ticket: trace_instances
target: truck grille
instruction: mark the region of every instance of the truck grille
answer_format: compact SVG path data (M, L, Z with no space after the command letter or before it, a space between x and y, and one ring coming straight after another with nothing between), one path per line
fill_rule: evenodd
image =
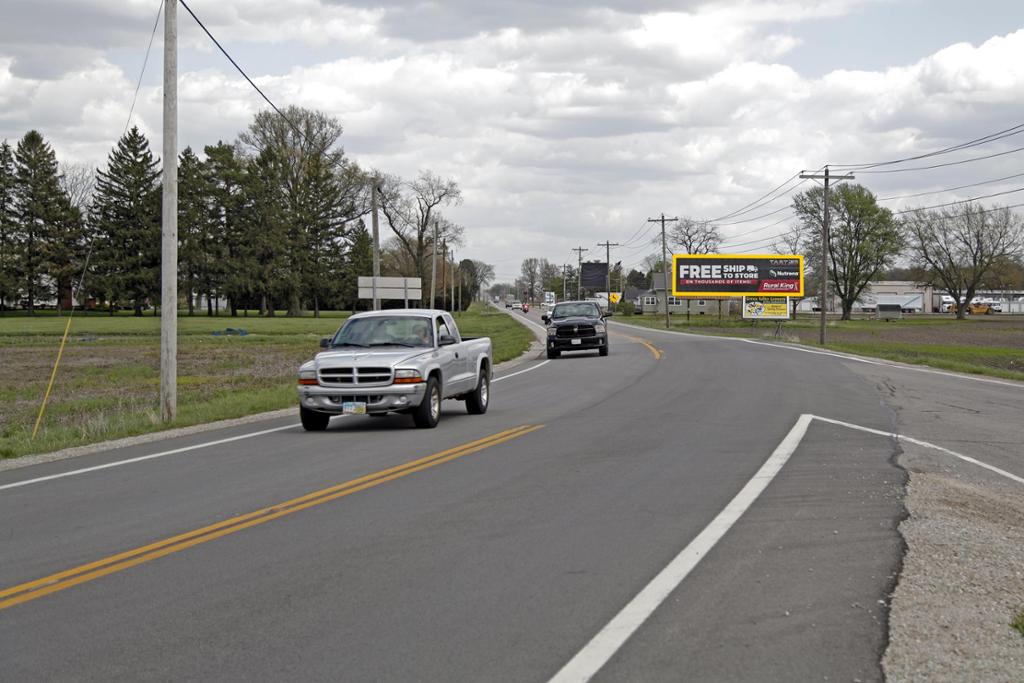
M593 336L595 332L593 325L582 324L580 325L565 325L557 328L557 338L571 338L578 337Z
M320 368L319 373L321 383L327 385L359 385L389 383L391 379L391 369L387 367L338 367L334 368Z

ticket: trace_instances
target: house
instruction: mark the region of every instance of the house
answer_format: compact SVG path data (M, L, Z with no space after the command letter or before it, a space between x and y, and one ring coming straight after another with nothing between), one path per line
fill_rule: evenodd
M668 308L669 314L684 314L688 312L692 315L730 315L731 305L732 298L721 299L717 298L698 299L686 298L677 298L668 293ZM665 277L663 273L652 273L652 288L639 295L637 311L643 314L664 314L665 308Z

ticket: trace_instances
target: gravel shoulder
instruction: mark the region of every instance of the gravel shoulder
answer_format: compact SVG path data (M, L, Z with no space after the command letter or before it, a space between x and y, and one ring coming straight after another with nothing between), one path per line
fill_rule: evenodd
M905 503L909 516L899 527L907 545L903 571L892 597L890 619L890 643L883 659L883 669L890 681L1024 681L1024 636L1010 626L1012 620L1024 607L1024 492L1020 485L969 464L949 461L947 456L911 446L898 460L910 475Z

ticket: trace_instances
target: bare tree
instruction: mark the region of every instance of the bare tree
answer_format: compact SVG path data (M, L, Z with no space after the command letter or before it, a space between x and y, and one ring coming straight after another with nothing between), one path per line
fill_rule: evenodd
M96 170L92 167L84 164L72 163L61 163L59 167L61 188L68 197L72 206L80 211L83 215L87 213L93 194L96 178Z
M541 281L541 259L530 257L523 260L521 266L521 278L523 283L523 287L528 293L528 298L532 304L538 287Z
M667 237L669 244L675 249L682 253L691 254L710 254L718 251L723 240L718 227L706 221L700 221L690 218L681 218L668 232ZM660 234L655 236L655 242L660 246Z
M977 288L999 262L1016 256L1024 252L1024 230L1021 219L1007 208L985 209L978 204L967 203L958 206L937 210L919 210L911 212L905 220L913 257L931 284L942 286L957 304L956 315L962 320Z
M435 250L434 239L434 221L438 222L438 239L454 246L462 245L463 228L441 216L441 208L461 203L461 191L454 179L445 179L428 171L421 171L415 181L407 182L394 175L383 176L381 180L381 209L388 224L412 265L416 276L421 278L426 286L428 279L430 259ZM424 285L423 291L426 296L429 288Z

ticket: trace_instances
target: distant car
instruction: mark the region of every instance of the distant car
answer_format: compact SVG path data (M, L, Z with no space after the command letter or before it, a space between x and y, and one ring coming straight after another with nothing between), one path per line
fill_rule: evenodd
M518 301L514 301L511 305L512 310L523 310L523 306L522 302Z
M598 350L600 356L607 356L609 351L607 330L605 318L612 314L603 312L598 303L591 301L577 301L573 302L562 302L555 305L550 314L545 313L541 318L547 326L547 355L549 359L558 358L563 351L590 350Z

